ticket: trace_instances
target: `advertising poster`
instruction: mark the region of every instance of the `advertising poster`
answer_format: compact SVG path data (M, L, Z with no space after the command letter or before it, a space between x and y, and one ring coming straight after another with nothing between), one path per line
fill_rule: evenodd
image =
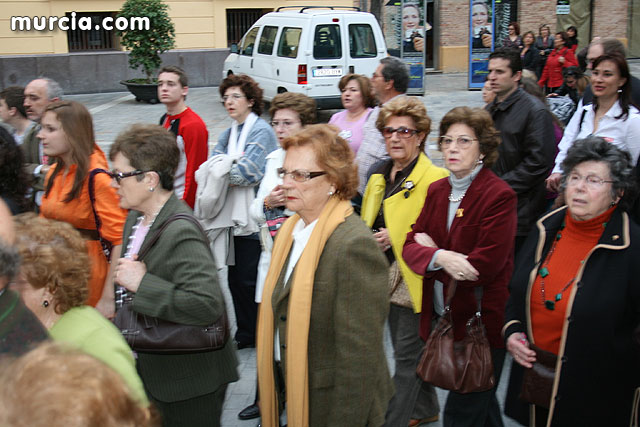
M495 0L494 5L494 15L495 17L494 22L495 34L494 39L496 42L496 47L500 47L505 39L508 35L508 27L511 22L518 22L517 15L517 0Z
M470 89L481 89L488 73L488 59L489 55L493 49L495 40L494 17L494 1L470 0L469 62L468 85Z
M400 58L409 66L410 80L407 94L424 94L425 59L427 34L432 30L431 25L426 22L426 13L425 0L413 1L390 2L386 4L386 16L384 28L385 38L387 42L389 54Z

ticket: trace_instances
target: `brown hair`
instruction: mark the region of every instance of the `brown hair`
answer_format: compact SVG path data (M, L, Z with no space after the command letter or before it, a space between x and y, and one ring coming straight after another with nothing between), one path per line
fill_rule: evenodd
M88 298L88 286L91 264L87 251L86 244L80 233L67 223L39 217L32 212L15 216L16 234L16 246L22 259L21 270L29 284L36 289L47 288L53 295L53 307L56 313L62 314L74 307L82 306Z
M424 133L424 137L420 143L419 150L424 151L426 139L431 129L431 120L427 114L426 106L418 99L411 97L401 97L382 105L376 124L377 129L381 132L391 117L410 117L419 133Z
M182 87L187 87L188 85L188 78L184 70L181 68L177 66L163 66L158 73L158 78L161 73L173 73L178 75L179 77L179 81Z
M512 21L514 22L510 22L508 26L512 26L514 27L515 33L516 35L520 35L520 27L518 22Z
M150 427L159 425L158 420L148 409L140 406L132 396L128 387L120 375L105 364L80 350L74 349L63 343L44 343L17 359L3 361L0 376L0 425L8 427L29 426L72 427Z
M90 157L94 150L99 149L95 143L95 137L92 116L83 104L73 101L57 101L52 103L47 107L43 116L48 112L53 112L60 123L69 143L71 147L71 156L77 167L72 188L63 201L68 202L76 198L81 191L89 170ZM46 185L45 195L48 196L53 185L55 178L66 166L62 158L58 158L56 166L49 178Z
M272 118L278 110L285 109L291 109L297 113L301 122L302 126L307 126L305 125L316 123L317 119L317 108L315 100L303 94L291 92L284 92L275 96L271 102L269 113Z
M483 163L485 167L490 167L494 164L498 157L498 147L501 142L499 132L495 129L492 118L488 112L481 108L455 107L446 114L441 121L440 126L440 136L444 135L452 125L459 123L465 124L473 129L479 141L480 152L484 155Z
M354 154L347 142L342 138L338 136L338 130L334 126L323 124L309 126L292 136L285 139L282 143L282 147L285 151L292 147L310 146L314 151L317 163L327 172L328 179L336 188L336 195L342 200L350 200L357 193L358 179L357 168L354 164Z
M246 97L248 101L254 101L251 109L256 115L261 116L263 109L263 90L252 78L244 74L234 75L236 74L231 74L223 80L219 87L220 96L223 97L225 92L232 87L239 87L240 89Z
M119 134L110 149L109 157L112 162L119 152L130 161L131 166L138 170L145 171L153 171L158 174L162 188L169 191L173 189L174 178L180 159L180 152L174 135L160 125L142 124L134 124ZM144 175L138 175L139 180L143 179Z
M373 94L372 89L371 83L369 78L363 75L357 74L347 74L340 79L338 86L340 91L342 92L348 83L352 80L356 81L358 83L362 96L363 104L365 108L373 108L376 104L376 100Z
M27 118L26 110L24 106L24 98L25 100L24 91L25 87L14 86L10 86L1 91L0 92L0 99L4 99L9 109L14 107L23 118Z

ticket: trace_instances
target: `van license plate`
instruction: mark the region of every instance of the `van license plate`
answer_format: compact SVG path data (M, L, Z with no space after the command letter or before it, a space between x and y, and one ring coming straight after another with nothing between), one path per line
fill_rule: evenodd
M316 77L337 76L342 76L342 69L340 68L324 68L322 69L314 69L313 72L313 76Z

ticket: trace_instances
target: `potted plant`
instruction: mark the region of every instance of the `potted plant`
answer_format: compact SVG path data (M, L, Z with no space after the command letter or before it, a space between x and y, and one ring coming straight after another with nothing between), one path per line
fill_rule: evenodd
M125 18L131 25L134 21L130 18L141 17L148 19L148 28L132 27L125 30L117 30L117 34L120 38L122 46L129 50L129 67L134 70L141 68L146 77L127 80L119 82L126 86L131 93L135 95L137 101L146 101L154 104L158 102L157 95L157 81L154 77L162 61L159 54L175 47L175 31L174 26L168 14L168 5L161 0L126 0L116 18Z

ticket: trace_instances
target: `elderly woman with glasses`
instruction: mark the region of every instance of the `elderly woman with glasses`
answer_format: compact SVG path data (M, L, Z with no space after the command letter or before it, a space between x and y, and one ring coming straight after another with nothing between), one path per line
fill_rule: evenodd
M431 333L433 318L444 315L446 302L450 299L450 311L454 329L454 341L461 341L466 335L465 323L480 309L491 351L496 386L486 391L464 394L453 391L449 392L444 412L444 425L467 426L502 426L500 408L495 396L505 355L504 343L500 335L500 329L504 323L504 306L508 297L507 285L513 269L513 254L517 221L516 208L517 201L515 192L490 170L498 155L499 135L488 112L477 108L457 107L447 113L441 121L439 146L444 156L444 163L451 175L431 184L422 210L406 239L402 256L412 270L423 277L422 314L420 321L420 335L425 342Z
M600 137L591 136L574 143L563 162L562 188L567 205L541 217L518 256L515 272L510 284L510 294L503 331L508 350L514 359L505 409L505 413L524 424L553 426L576 425L586 426L627 425L637 401L633 394L640 385L640 353L638 349L638 327L640 323L640 242L640 229L626 214L627 198L633 186L632 167L629 154ZM543 381L534 374L545 370L547 381ZM529 384L536 385L537 393L532 393Z
M283 167L279 169L288 209L296 213L283 224L274 243L270 268L266 279L258 326L257 358L262 427L278 427L278 408L286 403L288 425L294 426L331 427L382 426L392 387L383 347L383 331L388 311L388 295L387 290L388 264L367 227L354 212L349 200L356 194L358 179L352 151L346 141L338 136L336 128L326 125L312 125L282 142L286 154Z
M412 426L437 420L439 413L438 399L433 386L422 382L416 374L418 359L424 343L418 334L420 313L422 306L422 276L413 273L402 258L402 249L407 234L421 211L430 184L448 175L445 169L435 166L424 153L425 142L430 130L431 121L423 103L416 98L400 97L382 106L376 125L384 137L390 159L382 164L369 179L363 199L361 217L369 227L374 230L376 241L391 263L389 290L391 298L389 321L396 366L394 378L396 392L390 403L386 420L388 426Z
M189 206L177 198L173 191L174 175L179 163L179 151L174 135L160 126L137 124L119 134L110 151L110 159L114 168L112 185L120 198L120 207L130 210L123 232L123 256L116 262L116 322L118 326L125 303L130 303L133 313L160 319L180 325L209 326L218 320L226 310L215 263L208 241L197 225L186 219L175 220L164 227L165 222L176 214L191 215ZM151 400L161 413L164 426L219 426L227 384L237 380L235 349L231 339L222 348L194 353L174 349L175 354L137 352L136 366Z

